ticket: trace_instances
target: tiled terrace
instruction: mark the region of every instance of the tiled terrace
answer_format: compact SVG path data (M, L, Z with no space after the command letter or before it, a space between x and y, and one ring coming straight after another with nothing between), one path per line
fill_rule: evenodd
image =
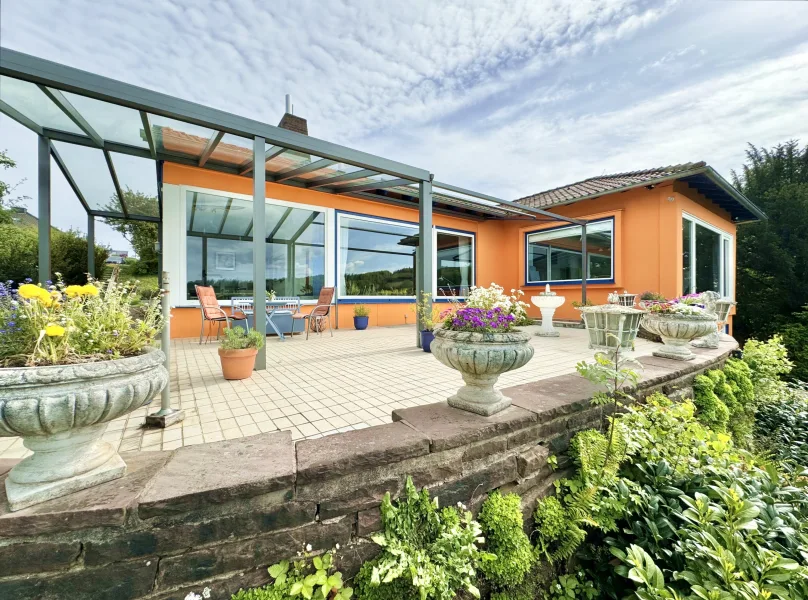
M294 439L313 437L390 422L392 409L443 401L463 384L459 373L444 366L429 354L414 347L415 331L413 326L371 328L364 331L338 329L334 335L313 336L307 341L299 335L284 342L267 337L267 371L255 372L250 380L229 382L222 377L215 343L200 346L195 338L172 342L171 380L172 384L172 405L185 410L186 420L164 430L142 429L145 415L158 409L159 397L148 407L111 422L105 435L106 440L117 445L120 451L151 451L175 449L181 446L243 437L281 429L291 431ZM573 372L577 362L593 358L583 329L562 329L560 338L532 337L535 353L528 366L500 377L498 387L503 388ZM0 438L0 458L18 458L29 454L19 438ZM652 343L637 339L637 355L650 354ZM523 329L533 332L536 326Z

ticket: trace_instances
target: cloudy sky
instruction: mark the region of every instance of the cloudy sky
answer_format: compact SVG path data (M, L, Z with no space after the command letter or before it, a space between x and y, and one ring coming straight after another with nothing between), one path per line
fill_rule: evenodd
M0 0L0 45L274 124L283 113L285 93L291 93L296 113L308 119L310 134L431 170L438 179L510 199L596 175L704 159L726 176L743 162L746 143L768 146L796 137L808 143L808 2L697 2L477 0L387 2L381 1L125 0ZM5 117L0 117L0 149L7 148L20 167L2 177L13 182L25 179L17 191L35 197L36 136ZM55 226L86 228L80 205L57 173ZM100 242L126 247L109 228L99 227Z

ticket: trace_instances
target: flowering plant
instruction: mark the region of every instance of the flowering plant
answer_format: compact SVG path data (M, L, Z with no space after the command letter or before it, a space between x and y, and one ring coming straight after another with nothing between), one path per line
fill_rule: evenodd
M444 328L455 331L466 331L484 333L501 333L511 331L515 318L513 314L506 313L501 307L487 309L467 306L457 310L446 318L444 322Z
M707 310L705 302L701 294L690 294L669 300L648 300L643 302L643 306L652 314L689 315L703 315L707 314Z
M120 284L113 279L105 283L89 280L87 284L66 286L57 273L57 284L35 285L29 280L15 288L12 281L0 285L0 367L53 365L114 359L138 354L151 344L162 327L162 319L158 297L143 306L137 293L136 284ZM135 317L131 308L140 304L141 316Z

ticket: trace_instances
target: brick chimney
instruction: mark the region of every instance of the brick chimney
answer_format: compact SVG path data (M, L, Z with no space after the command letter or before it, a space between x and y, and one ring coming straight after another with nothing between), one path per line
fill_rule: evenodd
M286 94L286 111L279 123L278 126L285 129L306 135L308 135L307 120L293 114L293 106L291 103L290 95Z

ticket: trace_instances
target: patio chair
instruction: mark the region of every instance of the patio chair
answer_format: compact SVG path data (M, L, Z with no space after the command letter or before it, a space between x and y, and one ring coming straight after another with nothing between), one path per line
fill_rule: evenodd
M331 309L335 291L335 287L325 287L321 288L317 304L310 313L306 314L299 312L292 316L294 320L304 320L306 332L306 340L309 336L309 330L313 327L317 327L316 331L321 335L324 328L324 323L328 322L328 327L333 338L333 330L331 322Z
M200 303L201 317L201 326L199 343L202 344L206 321L217 324L217 331L216 338L218 342L222 323L226 323L226 327L231 327L230 323L234 320L238 321L244 320L246 324L247 317L243 312L239 312L228 315L219 305L214 288L209 286L203 286L195 285L195 289L197 297ZM205 341L209 341L210 335L210 327L209 331Z

